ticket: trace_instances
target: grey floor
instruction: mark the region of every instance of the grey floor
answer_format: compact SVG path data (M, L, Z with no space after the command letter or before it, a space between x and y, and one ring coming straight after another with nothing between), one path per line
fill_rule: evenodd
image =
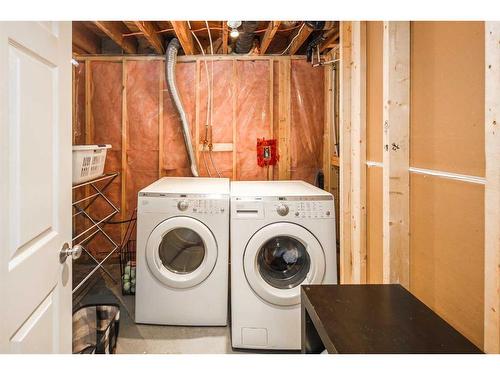
M192 327L166 326L135 324L134 317L135 297L122 295L119 282L115 283L106 275L100 273L89 288L76 304L86 304L96 300L100 302L108 300L120 303L120 331L116 350L116 354L144 354L148 353L163 354L220 354L233 353L231 346L229 327ZM107 268L119 281L119 266L107 266Z

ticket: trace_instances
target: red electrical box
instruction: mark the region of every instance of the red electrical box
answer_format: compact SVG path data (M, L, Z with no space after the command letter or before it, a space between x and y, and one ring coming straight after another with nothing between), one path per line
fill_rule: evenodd
M257 162L260 167L264 167L272 165L276 165L277 161L279 160L279 156L277 152L277 143L276 139L269 139L261 138L263 139L257 138Z

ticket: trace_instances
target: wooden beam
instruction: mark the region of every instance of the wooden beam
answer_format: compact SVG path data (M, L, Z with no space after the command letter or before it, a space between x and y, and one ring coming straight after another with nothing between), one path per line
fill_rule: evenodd
M332 88L334 70L332 65L326 65L323 70L324 78L324 119L323 142L323 158L324 188L326 191L331 192L331 139L333 123L333 86Z
M327 38L324 42L321 43L320 48L320 52L322 52L337 42L339 38L340 32L339 30L334 30Z
M486 353L500 353L500 213L500 22L485 22L485 151L486 176L485 191L485 266L484 331L484 349Z
M88 53L92 54L96 54L100 53L100 41L98 36L88 29L80 22L72 22L72 43L80 49Z
M265 33L264 34L261 38L260 41L260 54L263 55L265 54L275 35L281 23L281 21L270 21Z
M312 32L313 31L310 27L305 24L300 28L298 29L297 33L293 36L291 44L289 50L289 55L294 55L300 48Z
M384 22L383 41L383 224L383 283L398 283L409 289L409 168L410 78L410 22Z
M236 61L234 60L232 64L232 83L231 81L232 87L232 140L233 144L232 159L232 179L235 180L237 179L237 154L236 150L237 140L237 77L237 70Z
M120 21L94 21L94 24L109 37L119 46L127 53L132 54L137 54L137 42L135 37L125 37L122 35L129 32L128 28Z
M165 71L164 62L159 62L159 92L158 115L158 150L159 154L158 163L158 172L159 178L163 177L163 165L164 147L163 143L164 134L163 109L165 78Z
M351 54L352 58L351 71L351 130L350 134L351 152L351 225L352 283L361 284L366 283L366 167L366 22L352 22L352 37Z
M234 148L233 145L233 143L213 143L212 146L212 152L232 152ZM203 148L203 143L199 143L199 148L202 149L202 152L206 152L210 151L206 147L204 151Z
M122 116L121 133L122 137L121 148L121 200L120 204L121 210L121 217L122 221L126 219L126 191L127 165L127 150L128 144L127 140L128 132L127 93L127 72L126 61L122 61ZM126 229L126 225L124 222L121 226L121 236L123 241L125 235Z
M340 129L339 135L340 151L340 215L339 219L340 223L340 283L345 284L351 283L352 273L351 238L351 178L350 174L351 168L351 65L352 61L351 54L352 26L352 22L346 21L340 21L340 28L340 111L339 115Z
M190 55L195 54L196 50L193 41L193 37L190 30L187 21L171 21L172 26L179 41L184 51L184 55Z
M269 109L270 139L275 139L274 130L274 61L269 59ZM274 165L269 166L267 179L274 180Z
M228 52L228 29L227 22L223 21L222 24L222 52L223 54L227 54Z
M290 104L291 98L291 81L290 77L291 73L291 60L279 60L278 85L278 126L279 132L278 145L280 158L278 162L278 170L279 180L288 180L291 176L290 141L291 129L291 108Z
M199 145L200 139L200 90L199 85L201 77L201 65L200 61L196 61L195 80L195 139L194 143L196 150L196 155L197 165L200 166L200 149Z
M144 36L155 51L156 53L161 54L165 54L165 49L163 43L163 38L158 32L158 28L153 22L149 21L136 21L134 22L138 29L142 32Z

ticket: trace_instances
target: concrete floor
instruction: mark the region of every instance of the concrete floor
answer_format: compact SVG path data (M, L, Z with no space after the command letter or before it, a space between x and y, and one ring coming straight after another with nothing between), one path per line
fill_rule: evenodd
M144 354L148 353L163 354L221 354L232 353L229 327L197 327L167 326L134 324L135 296L122 295L120 283L115 283L102 272L80 303L83 304L91 303L96 300L103 301L109 300L120 304L120 330L116 350L116 354ZM120 275L119 267L111 265L106 267L119 281Z

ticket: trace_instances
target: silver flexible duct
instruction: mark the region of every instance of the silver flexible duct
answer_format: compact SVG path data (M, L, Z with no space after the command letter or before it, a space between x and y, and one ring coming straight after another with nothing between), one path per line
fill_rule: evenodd
M178 39L173 38L168 45L165 56L165 69L166 79L169 91L182 123L182 126L184 141L190 164L191 172L193 176L198 177L199 175L190 135L190 129L187 117L180 99L176 83L175 72L177 53L180 46Z

